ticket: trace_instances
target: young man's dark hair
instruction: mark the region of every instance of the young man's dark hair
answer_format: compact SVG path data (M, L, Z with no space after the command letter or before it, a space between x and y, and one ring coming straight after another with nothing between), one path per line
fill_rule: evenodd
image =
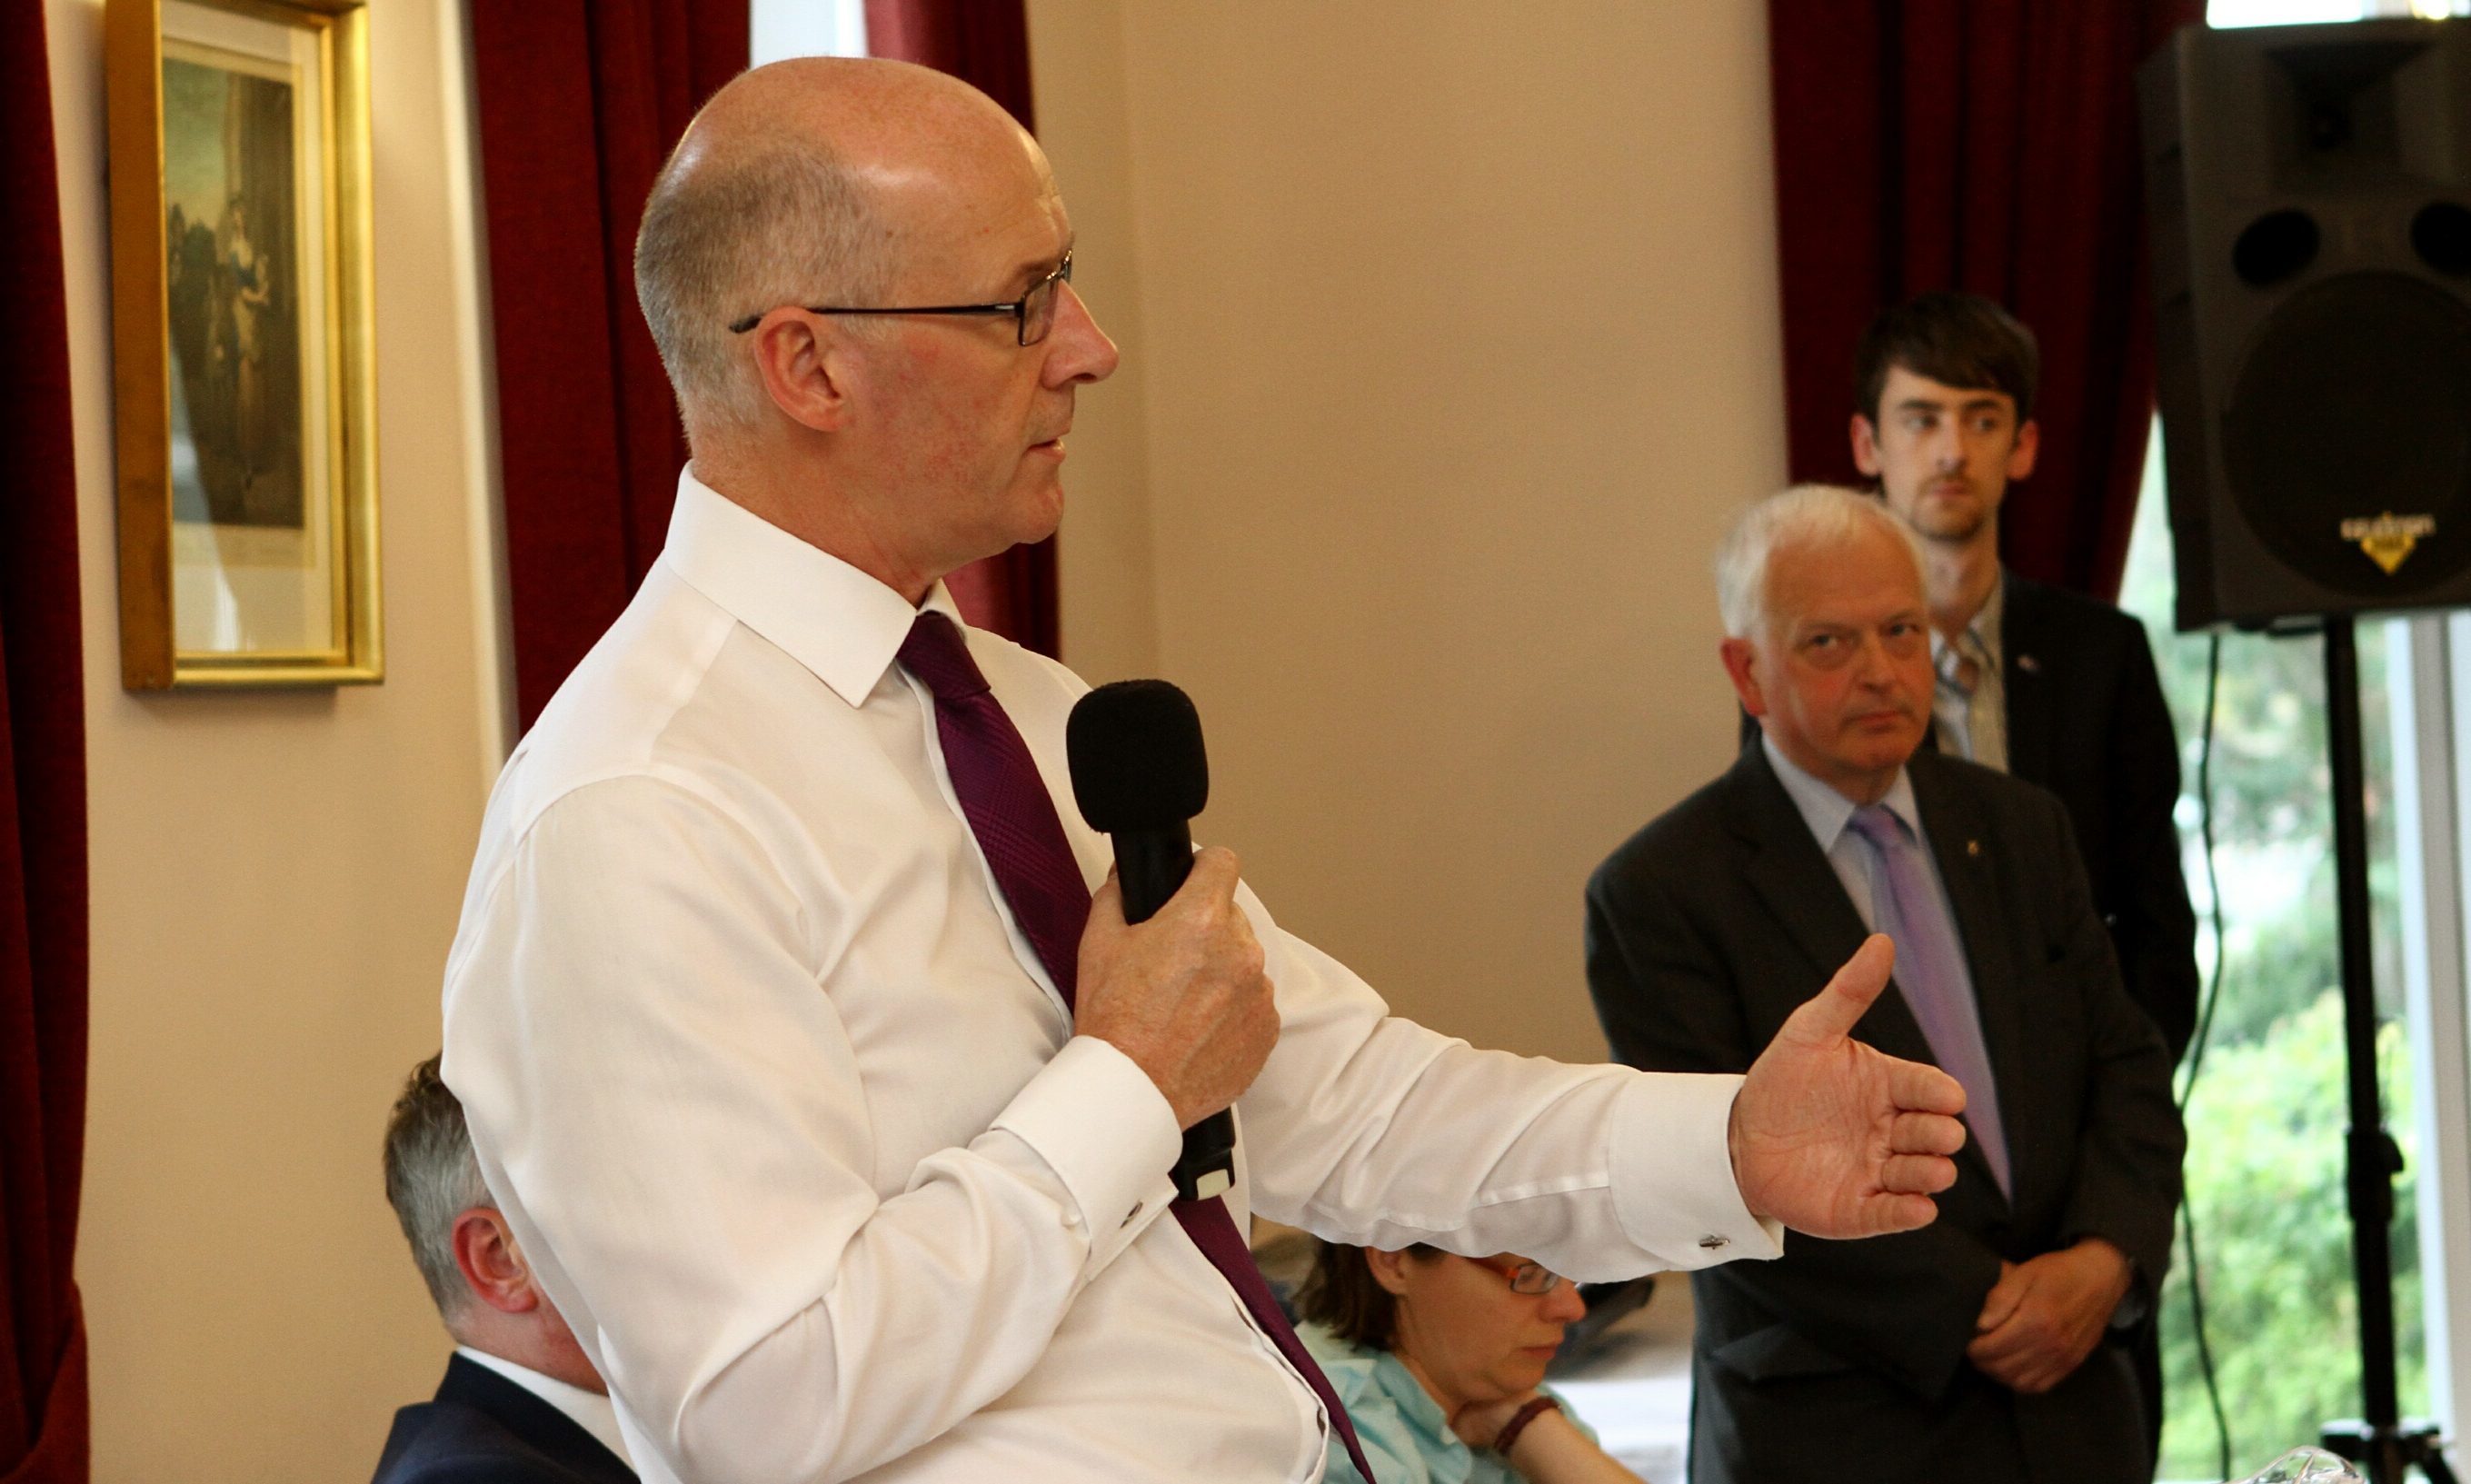
M1875 318L1862 338L1856 356L1856 408L1876 426L1883 389L1891 368L1897 366L1950 388L1996 389L2013 398L2018 424L2032 417L2038 378L2038 350L2034 333L1994 301L1970 294L1944 292L1924 294Z

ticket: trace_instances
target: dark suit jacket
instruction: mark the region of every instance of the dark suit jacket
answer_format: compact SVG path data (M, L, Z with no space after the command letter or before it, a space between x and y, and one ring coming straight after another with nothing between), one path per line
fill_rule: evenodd
M2095 908L2108 927L2129 992L2160 1027L2175 1062L2185 1050L2197 1019L2200 983L2195 953L2196 924L2181 866L2180 842L2174 816L2180 782L2177 742L2142 624L2110 604L2009 574L2003 601L2002 655L2011 772L2052 790L2065 808L2087 867Z
M638 1484L634 1472L593 1435L555 1407L501 1376L458 1354L451 1361L434 1401L400 1408L371 1484Z
M2141 623L2107 603L2017 576L2005 572L2001 646L2010 773L2053 791L2065 809L2084 861L2095 909L2110 932L2127 991L2157 1025L2176 1064L2195 1029L2200 993L2195 919L2180 861L2180 843L2174 817L2180 779L2177 736ZM1740 739L1746 747L1760 736L1755 719L1743 716Z
M1692 1478L1702 1484L1863 1479L2145 1481L2152 1472L2142 1408L2126 1354L2107 1341L2055 1391L2020 1398L1974 1369L1963 1354L1998 1268L2094 1235L2112 1240L2137 1264L2140 1297L2149 1303L2168 1263L2184 1139L2171 1097L2171 1062L2152 1023L2126 997L2059 805L2045 791L1962 761L1922 752L1908 765L1919 812L1965 946L2011 1155L2012 1204L1969 1144L1930 1228L1855 1242L1791 1237L1780 1260L1737 1262L1698 1275ZM1748 748L1728 773L1640 831L1597 869L1588 890L1588 966L1597 1011L1619 1059L1654 1071L1739 1072L1865 938L1861 918L1760 748ZM1856 1037L1898 1057L1933 1060L1917 1022L1893 985L1858 1026Z

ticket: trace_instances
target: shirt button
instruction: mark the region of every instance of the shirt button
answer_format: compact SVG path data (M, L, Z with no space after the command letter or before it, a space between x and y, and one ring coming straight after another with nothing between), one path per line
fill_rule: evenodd
M1729 1238L1719 1235L1709 1234L1700 1238L1697 1244L1701 1249L1711 1251L1721 1249L1729 1245Z

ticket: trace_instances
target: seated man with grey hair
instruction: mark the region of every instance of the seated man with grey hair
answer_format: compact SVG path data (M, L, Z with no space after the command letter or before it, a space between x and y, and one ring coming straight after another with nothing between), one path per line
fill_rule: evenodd
M2143 1481L2152 1478L2151 1446L2121 1330L2149 1306L2168 1264L2185 1137L2171 1097L2171 1060L2152 1023L2128 997L2059 801L2036 786L1919 746L1932 718L1933 674L1923 581L1910 530L1880 505L1854 492L1810 485L1763 500L1738 522L1716 560L1726 672L1764 735L1723 776L1648 825L1602 864L1588 886L1587 958L1596 1008L1617 1057L1635 1067L1670 1072L1739 1072L1797 1008L1817 967L1838 962L1871 930L1894 939L1894 982L1853 1034L1888 1054L1939 1065L1965 1085L1969 1136L1933 1226L1861 1242L1797 1241L1773 1264L1732 1264L1693 1274L1697 1307L1690 1477L1698 1484L1875 1479Z
M428 1288L458 1348L434 1401L399 1410L372 1484L635 1484L604 1384L588 1363L561 1316L535 1283L529 1264L486 1188L472 1151L460 1104L439 1078L435 1055L415 1067L388 1119L384 1154L387 1193Z

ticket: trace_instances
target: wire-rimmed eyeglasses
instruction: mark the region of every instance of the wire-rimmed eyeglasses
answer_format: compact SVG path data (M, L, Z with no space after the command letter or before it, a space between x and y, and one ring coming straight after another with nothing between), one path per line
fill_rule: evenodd
M828 316L977 316L1009 315L1017 319L1017 343L1024 348L1041 342L1052 328L1059 285L1071 282L1072 253L1067 249L1056 268L1029 286L1019 299L1007 302L954 305L881 307L803 306L808 313ZM747 316L727 327L734 334L744 334L763 320L763 313Z

